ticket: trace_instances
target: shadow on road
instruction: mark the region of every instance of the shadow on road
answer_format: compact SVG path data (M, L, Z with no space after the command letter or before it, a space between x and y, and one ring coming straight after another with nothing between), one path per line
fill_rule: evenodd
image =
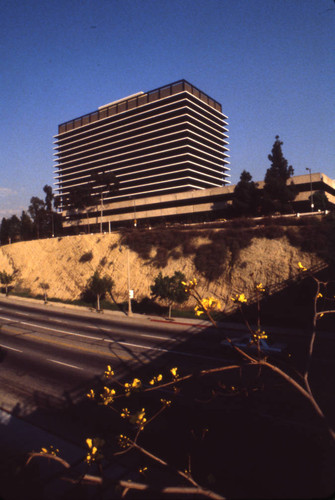
M109 350L118 360L115 364L117 393L121 392L121 386L137 377L149 389L152 377L162 374L165 381L172 381L171 368L178 367L179 375L194 374L189 380L158 392L134 392L132 396L116 402L115 406L120 412L125 406L132 411L145 407L149 417L161 406L160 399L171 399L174 403L146 428L138 442L183 471L191 464L193 477L201 484L229 498L319 498L329 496L335 489L335 450L327 432L327 428L301 396L279 377L265 370L260 373L257 367L251 367L242 362L239 369L200 376L202 371L237 362L224 359L219 346L222 333L208 327L189 326L184 332L172 332L168 340L163 339L155 344L156 350L150 349L134 350L134 342L103 331L109 342ZM121 433L132 431L131 426L109 407L91 400L86 396L92 388L95 394L103 392L106 381L101 377L94 377L63 392L60 397L33 390L31 395L35 409L29 413L28 407L17 405L10 415L3 413L0 428L2 450L0 495L6 500L18 498L119 498L121 493L112 484L112 478L132 478L138 481L145 480L138 472L139 467L145 465L161 478L162 470L157 471L153 462L130 452L116 457L113 453L120 451L116 439ZM31 461L28 468L23 466L27 453L52 445L60 450L60 454L73 466L67 477L77 478L85 473L97 473L96 467L83 464L87 449L85 443L87 437L102 437L105 441L104 473L108 479L102 489L97 486L84 486L58 480L64 471L58 464L37 458ZM334 399L335 377L322 388L322 365L315 367L313 378L315 387L320 391L321 399L335 424ZM105 364L112 364L109 358Z

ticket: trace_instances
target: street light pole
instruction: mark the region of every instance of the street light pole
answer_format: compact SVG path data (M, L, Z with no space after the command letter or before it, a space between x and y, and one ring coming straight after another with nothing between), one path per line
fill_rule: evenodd
M309 171L310 175L310 183L311 199L311 210L313 213L314 209L313 192L312 185L312 177L311 168L306 167L306 170Z
M127 268L128 286L128 316L132 316L131 300L132 296L131 298L132 291L130 289L130 273L129 254L129 250L127 247Z
M102 235L102 227L103 221L102 223L103 215L103 196L102 189L100 194L101 198L100 200L101 204L101 209L100 226L100 232Z

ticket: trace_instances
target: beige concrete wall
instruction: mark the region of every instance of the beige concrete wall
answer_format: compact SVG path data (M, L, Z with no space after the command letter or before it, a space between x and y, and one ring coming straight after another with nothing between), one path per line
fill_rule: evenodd
M120 221L128 221L136 219L152 219L158 217L165 217L178 214L190 214L202 212L211 212L213 209L213 203L201 203L201 199L209 196L228 195L228 200L220 202L215 202L215 209L219 209L224 208L226 202L231 199L236 185L227 185L222 187L217 187L209 189L189 191L132 200L128 200L105 204L104 211L109 209L128 208L127 213L104 216L102 220L104 223ZM180 201L183 200L194 200L193 204L182 207L171 207L152 210L138 210L136 206L143 206L155 204L163 204L167 202ZM312 188L314 183L322 182L335 189L335 181L324 174L320 173L312 173ZM306 184L310 185L310 173L292 177L287 182L295 185ZM85 213L79 225L94 224L100 223L101 217L89 217L88 221ZM307 201L311 193L309 190L297 194L295 201ZM335 196L327 193L328 200L335 205ZM68 222L65 218L64 226L67 227L74 225L74 223ZM264 181L257 182L259 188L262 189L264 185ZM63 213L64 219L66 214ZM313 192L317 191L312 189Z

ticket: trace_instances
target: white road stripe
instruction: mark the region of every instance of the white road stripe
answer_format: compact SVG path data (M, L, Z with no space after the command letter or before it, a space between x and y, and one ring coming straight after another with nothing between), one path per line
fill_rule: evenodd
M174 340L169 337L164 337L155 335L147 334L138 334L138 335L143 337L154 338L162 340Z
M1 347L11 350L19 352L23 352L24 351L14 348L1 344L0 343L0 347Z
M217 358L210 356L203 355L194 353L189 353L181 351L175 351L167 349L147 346L128 343L120 341L120 342L108 339L104 339L104 341L132 347L136 347L142 349L146 349L154 351L159 351L168 353L173 354L190 357L194 357L203 359L216 360L222 361L224 359L222 358Z
M105 342L115 343L119 345L123 345L132 347L136 347L142 349L157 350L155 351L170 352L166 349L160 348L147 346L124 342L120 341L116 341L108 339L104 339Z
M76 369L81 370L82 370L84 369L75 365L68 364L63 362L51 359L47 359L47 361L48 361L65 366Z
M90 336L88 335L75 333L62 330L58 329L55 329L40 325L27 322L19 321L20 324L22 324L35 327L40 328L51 331L62 333L69 335L81 337L90 339L99 340L104 340L101 338L99 338L95 336Z

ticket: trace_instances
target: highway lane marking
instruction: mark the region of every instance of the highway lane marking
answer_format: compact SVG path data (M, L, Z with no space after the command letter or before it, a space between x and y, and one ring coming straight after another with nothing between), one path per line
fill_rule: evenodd
M162 340L175 340L168 337L164 337L156 335L146 334L138 334L138 335L143 337L154 338Z
M0 315L0 319L3 319L9 321L16 321L11 318L9 318L1 316Z
M15 321L15 319L7 318L0 316L0 319L4 319L8 320L29 326L31 326L57 332L75 336L92 339L97 340L103 340L102 338L90 336L88 335L75 333L52 328L28 322L20 321ZM147 334L138 334L139 336L144 337L153 338L161 340L174 340L169 337L165 337L157 335ZM110 333L111 330L109 329L90 326L84 326L87 328ZM52 321L59 322L63 323L65 321L49 318Z
M218 358L211 356L204 355L193 353L189 353L181 351L175 351L167 349L140 345L129 343L124 342L120 341L116 341L108 339L104 339L105 342L115 343L119 345L123 345L127 346L136 347L142 349L146 349L156 351L166 352L167 353L180 355L190 357L197 357L197 358L213 360L218 361L223 361L226 359L222 358Z
M65 366L76 369L80 370L84 370L83 369L82 367L79 367L75 365L73 365L56 360L51 359L47 359L47 361L48 361Z
M65 342L60 342L56 340L53 340L49 339L45 341L48 344L55 344L53 345L69 348L73 350L74 349L78 351L83 351L92 354L98 355L101 357L111 357L115 358L116 356L112 353L108 352L101 352L101 353L96 350L76 345L77 346L74 346ZM34 339L41 340L39 336L38 335L30 334L26 334L27 337L30 337ZM119 355L117 357L123 360L128 360L132 359L129 355L125 356Z
M1 347L11 350L19 352L23 352L24 351L11 347L1 344L0 343L0 347Z
M51 328L44 326L27 322L19 321L18 323L43 329L60 333L63 333L69 335L96 340L102 340L104 339L95 336L91 336L83 334L73 333L75 332L70 332L58 329Z
M81 337L105 342L114 343L121 345L143 349L181 355L206 359L219 359L208 356L200 355L193 353L189 353L178 351L173 351L163 348L154 347L135 344L121 341L117 341L109 339L105 339L71 332L46 327L27 322L19 321L18 323L36 327L69 335ZM70 345L57 342L53 341L54 344L59 345L63 345L68 347L72 347ZM97 351L86 349L81 348L79 349L98 354ZM170 338L166 338L160 337L161 339L166 340L171 340ZM153 337L152 335L141 334L142 336L146 336ZM34 337L34 336L30 334L28 335ZM110 355L112 353L107 353Z
M147 346L134 344L121 341L117 341L108 339L104 339L105 342L115 343L115 344L128 346L132 347L136 347L142 349L157 350L155 351L169 352L167 349L154 347Z
M103 340L108 341L108 340L101 338L93 336L66 331L58 329L48 327L37 324L31 323L30 322L18 321L18 323L23 325L30 326L56 332L79 337L101 341ZM172 338L155 335L147 334L139 334L139 336L159 339L160 340L173 340L171 339ZM99 329L99 331L103 331L110 332L110 330L104 329ZM139 347L140 346L134 345L135 347ZM145 346L143 346L143 348L148 348ZM158 350L162 350L157 348L156 348ZM96 328L94 327L89 327L92 328ZM1 318L4 319L6 318Z

